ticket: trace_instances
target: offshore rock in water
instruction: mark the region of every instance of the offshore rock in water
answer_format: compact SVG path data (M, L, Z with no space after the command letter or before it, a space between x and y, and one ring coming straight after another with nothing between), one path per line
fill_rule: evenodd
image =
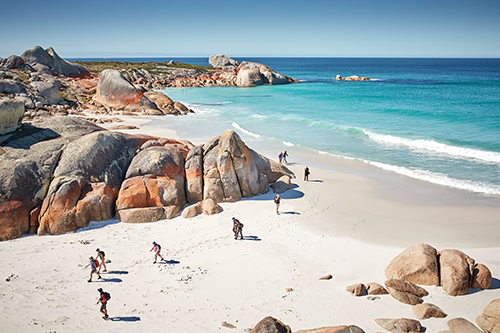
M343 78L339 75L337 75L336 78L337 81L369 81L373 80L373 79L365 77L360 77L355 75Z

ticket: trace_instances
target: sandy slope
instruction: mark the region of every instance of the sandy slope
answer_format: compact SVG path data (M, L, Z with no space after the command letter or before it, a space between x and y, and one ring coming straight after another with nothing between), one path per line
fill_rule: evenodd
M267 315L276 317L296 330L331 325L356 324L367 332L384 331L373 320L377 318L417 318L410 307L386 295L372 301L364 297L355 298L344 290L352 283L385 282L384 270L388 262L405 248L419 242L429 243L438 249L457 248L489 267L495 278L489 291L470 290L467 295L456 297L447 296L440 287L426 286L430 294L423 299L438 306L448 314L448 318L421 321L429 333L445 330L448 319L463 317L473 322L490 301L500 297L500 208L495 205L486 206L472 200L472 204L462 205L462 199L438 201L428 204L419 195L426 195L425 187L404 196L398 194L402 187L400 182L382 184L367 178L346 173L312 168L311 182L301 181L302 165L290 164L298 176L293 189L284 194L280 215L276 215L271 193L233 203L222 203L222 214L185 219L178 217L172 220L145 224L124 224L117 221L93 222L88 228L58 236L28 236L0 243L0 326L3 332L95 332L99 330L125 332L146 332L162 330L168 332L245 332ZM97 247L104 250L110 262L103 281L87 283L89 269L83 268ZM104 322L95 304L99 286L112 294L109 306L110 320ZM244 223L244 240L234 240L231 230L231 219L234 215ZM153 265L152 241L160 242L166 262ZM333 279L326 281L317 278L332 273ZM220 326L225 321L237 327L233 329ZM146 126L140 131L152 134Z

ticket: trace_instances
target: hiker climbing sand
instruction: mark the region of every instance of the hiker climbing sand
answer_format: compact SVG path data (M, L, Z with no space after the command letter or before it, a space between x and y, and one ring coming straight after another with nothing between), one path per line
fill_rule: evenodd
M94 273L98 275L98 279L100 279L102 278L98 271L97 270L98 265L99 265L98 261L91 256L90 258L89 256L89 264L86 266L84 267L86 268L90 266L91 267L90 278L87 282L91 282Z
M161 247L161 246L155 242L153 242L153 247L150 251L150 252L154 250L155 252L155 261L153 262L154 264L157 263L157 257L160 257L162 261L163 260L165 259L160 255Z
M100 293L98 302L95 304L101 303L100 312L104 314L103 319L107 319L109 317L107 311L107 303L111 297L109 293L102 290L104 289L100 288L96 290Z
M98 273L102 272L101 271L101 267L105 268L104 269L103 272L107 272L107 269L105 263L105 255L104 251L103 251L98 248L96 250L97 254L97 258L95 258L100 260L100 263L98 269Z

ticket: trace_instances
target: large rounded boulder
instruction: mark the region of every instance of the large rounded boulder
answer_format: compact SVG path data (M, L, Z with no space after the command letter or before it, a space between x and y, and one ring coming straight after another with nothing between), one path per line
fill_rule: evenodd
M439 267L437 257L437 250L428 244L415 244L405 250L393 259L391 261L385 270L385 274L388 279L396 279L410 282L421 285L434 285L438 286L440 284Z
M155 115L156 114L162 115L163 113L158 109L156 105L147 98L128 81L124 77L119 71L110 69L102 71L99 75L99 82L97 86L97 92L94 98L96 101L110 108L134 112L143 112Z

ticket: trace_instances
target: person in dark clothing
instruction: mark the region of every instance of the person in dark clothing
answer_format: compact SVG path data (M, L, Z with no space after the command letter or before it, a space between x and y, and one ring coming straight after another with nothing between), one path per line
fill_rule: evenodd
M308 167L306 165L304 172L304 181L308 181L308 179L310 172Z
M109 317L107 311L107 304L109 297L109 293L105 292L104 292L102 288L99 288L98 291L100 294L98 302L95 304L101 303L101 305L100 312L104 314L103 319L107 319Z
M241 238L239 239L243 239L242 230L244 226L239 220L234 217L232 218L233 222L233 230L235 237L235 239L238 239L238 235L240 235Z

